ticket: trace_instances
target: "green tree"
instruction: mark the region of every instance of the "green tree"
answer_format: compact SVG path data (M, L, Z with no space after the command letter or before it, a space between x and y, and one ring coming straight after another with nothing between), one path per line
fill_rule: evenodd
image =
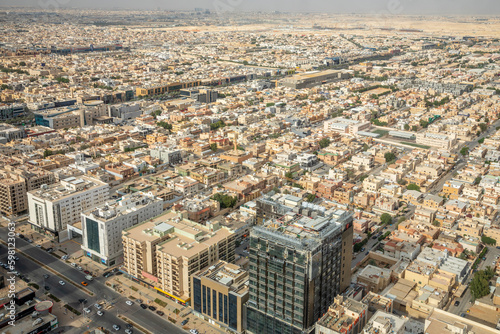
M483 297L489 294L490 292L489 286L489 282L494 275L493 270L488 266L485 270L481 270L476 272L470 284L470 288L471 294L474 299L478 299Z
M330 144L330 139L328 138L324 138L319 141L319 146L322 148L328 147Z
M172 130L172 125L164 121L161 121L156 123L158 126L162 127L167 130Z
M391 215L387 213L383 213L380 217L380 220L382 224L387 225L392 223L392 219Z
M216 143L212 143L211 145L210 143L210 148L213 152L217 152L218 148L217 149L217 145Z
M417 185L413 183L407 185L407 190L413 190L420 191L420 187Z
M387 163L395 160L396 158L396 157L393 152L388 152L384 154L384 155L385 160Z
M151 114L156 120L157 116L161 115L162 113L162 111L160 110L155 110L157 111L153 111Z
M50 149L45 149L43 155L44 159L45 158L54 154L53 151L49 150Z
M427 128L429 124L428 121L421 119L420 122L420 126L424 128Z
M484 244L491 245L496 245L496 240L487 236L483 235L481 238L481 240Z
M469 148L466 146L465 146L460 150L460 154L463 156L464 156L468 155L469 151Z
M237 197L233 197L225 194L218 193L212 196L212 198L213 200L218 201L223 209L226 208L232 208L237 202Z
M418 127L415 125L412 126L412 131L415 132L418 130Z
M313 194L308 193L306 197L306 201L311 203L314 202L314 201L316 198L317 197Z
M479 125L481 132L485 132L487 129L487 124L483 123L480 123Z
M485 138L482 138L478 140L478 143L482 144L483 142L484 144Z
M410 129L410 125L409 124L405 124L404 126L404 130L409 131Z
M293 179L293 174L291 172L287 172L286 174L285 172L285 177L291 179Z

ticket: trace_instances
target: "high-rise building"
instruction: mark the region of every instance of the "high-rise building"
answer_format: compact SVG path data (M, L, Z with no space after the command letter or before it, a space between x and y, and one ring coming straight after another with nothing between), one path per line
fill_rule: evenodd
M39 189L41 185L45 184L49 185L55 182L55 177L53 173L34 166L27 165L10 166L9 164L0 170L0 213L8 215L17 214L26 211L28 208L28 201L27 192L35 189Z
M131 278L155 289L164 295L175 299L185 305L190 299L190 275L221 260L229 262L234 262L235 234L227 229L218 225L214 225L209 228L184 218L179 214L172 212L167 213L122 231L124 268Z
M78 178L72 177L63 180L58 183L49 186L45 185L39 189L28 192L29 217L29 221L35 229L43 233L49 233L58 236L61 232L66 231L68 224L73 224L81 221L81 213L85 211L103 204L109 197L109 185L96 179L84 176L79 176ZM66 239L67 235L62 235L59 240Z
M163 200L156 198L152 195L140 193L135 193L123 196L119 201L114 200L96 208L93 208L81 214L83 240L82 247L86 255L96 261L109 266L122 262L123 258L122 230L129 228L146 220L160 215L163 211Z
M281 217L263 221L262 226L255 226L250 235L249 254L249 300L247 304L247 330L251 333L261 334L272 333L296 334L311 333L314 329L314 323L324 315L335 298L350 281L352 250L352 213L342 210L329 210L303 203L287 211L285 206L279 203L273 204L272 198L267 198L267 208L273 212L288 211ZM281 209L271 209L277 206Z
M203 318L207 317L214 321L220 326L224 328L228 328L239 333L243 333L245 319L244 304L248 299L248 272L244 270L237 265L228 263L223 261L219 261L213 265L196 273L191 276L191 297L194 314Z

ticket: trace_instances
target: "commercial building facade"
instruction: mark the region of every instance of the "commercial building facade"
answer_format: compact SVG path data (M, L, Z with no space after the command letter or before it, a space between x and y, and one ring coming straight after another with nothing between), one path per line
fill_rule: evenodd
M230 264L223 261L219 261L213 265L198 272L191 276L191 297L194 314L203 317L208 317L209 321L223 327L239 333L243 333L245 320L244 304L248 299L248 273L235 264Z
M29 220L35 230L44 233L52 234L56 236L67 229L67 225L76 223L81 221L80 213L103 204L109 197L109 185L96 179L84 176L77 177L79 178L71 177L63 180L58 183L48 186L44 186L39 189L28 192ZM65 239L66 235L60 238Z
M317 212L314 219L296 212L289 212L283 217L264 222L263 226L257 226L250 232L249 257L249 300L247 304L247 330L251 333L281 333L294 334L311 333L314 329L314 324L327 310L341 290L341 282L343 274L349 276L348 282L350 282L350 262L353 255L347 256L343 249L352 249L352 214L342 210ZM343 233L350 230L351 241L343 238Z
M139 193L125 195L121 200L110 202L81 214L82 227L83 237L82 248L86 255L96 261L109 266L122 262L123 248L121 231L161 214L163 210L163 203L161 199L157 199L151 195Z

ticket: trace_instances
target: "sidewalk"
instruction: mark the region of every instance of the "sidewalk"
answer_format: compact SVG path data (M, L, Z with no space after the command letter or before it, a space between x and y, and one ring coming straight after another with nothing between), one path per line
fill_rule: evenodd
M153 291L153 290L136 283L122 275L118 276L113 275L106 280L106 284L110 286L111 284L115 284L115 289L122 290L122 295L132 299L137 304L137 299L141 299L143 303L149 306L153 306L165 313L164 317L165 319L170 318L174 320L176 325L186 330L197 329L200 334L217 334L226 333L226 329L215 327L218 325L212 325L192 314L191 308L177 303L168 298ZM157 299L166 304L164 307L154 301ZM181 322L187 319L188 321L185 326L181 326Z

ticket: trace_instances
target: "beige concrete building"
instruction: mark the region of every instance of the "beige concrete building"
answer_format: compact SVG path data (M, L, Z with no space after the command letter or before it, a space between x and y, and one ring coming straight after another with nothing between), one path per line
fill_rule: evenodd
M316 324L316 334L358 334L366 324L368 316L368 305L350 298L346 298L340 294L339 296L335 297L334 303L330 306L327 312Z
M237 265L228 263L223 261L218 261L217 263L196 273L191 276L191 297L194 313L196 315L203 318L208 317L210 322L218 325L223 328L228 328L233 331L240 333L244 332L245 315L244 308L244 304L248 299L248 272L242 269Z
M2 169L0 171L0 213L7 215L17 214L26 211L28 208L28 201L27 192L39 188L43 184L49 185L55 182L55 177L53 173L44 170L40 168L28 165L16 166L7 165Z
M122 235L123 243L124 270L135 279L157 290L161 293L185 304L190 300L190 276L195 272L212 265L221 259L229 262L234 261L235 235L230 231L215 224L208 228L186 219L174 212L167 213L123 231Z

